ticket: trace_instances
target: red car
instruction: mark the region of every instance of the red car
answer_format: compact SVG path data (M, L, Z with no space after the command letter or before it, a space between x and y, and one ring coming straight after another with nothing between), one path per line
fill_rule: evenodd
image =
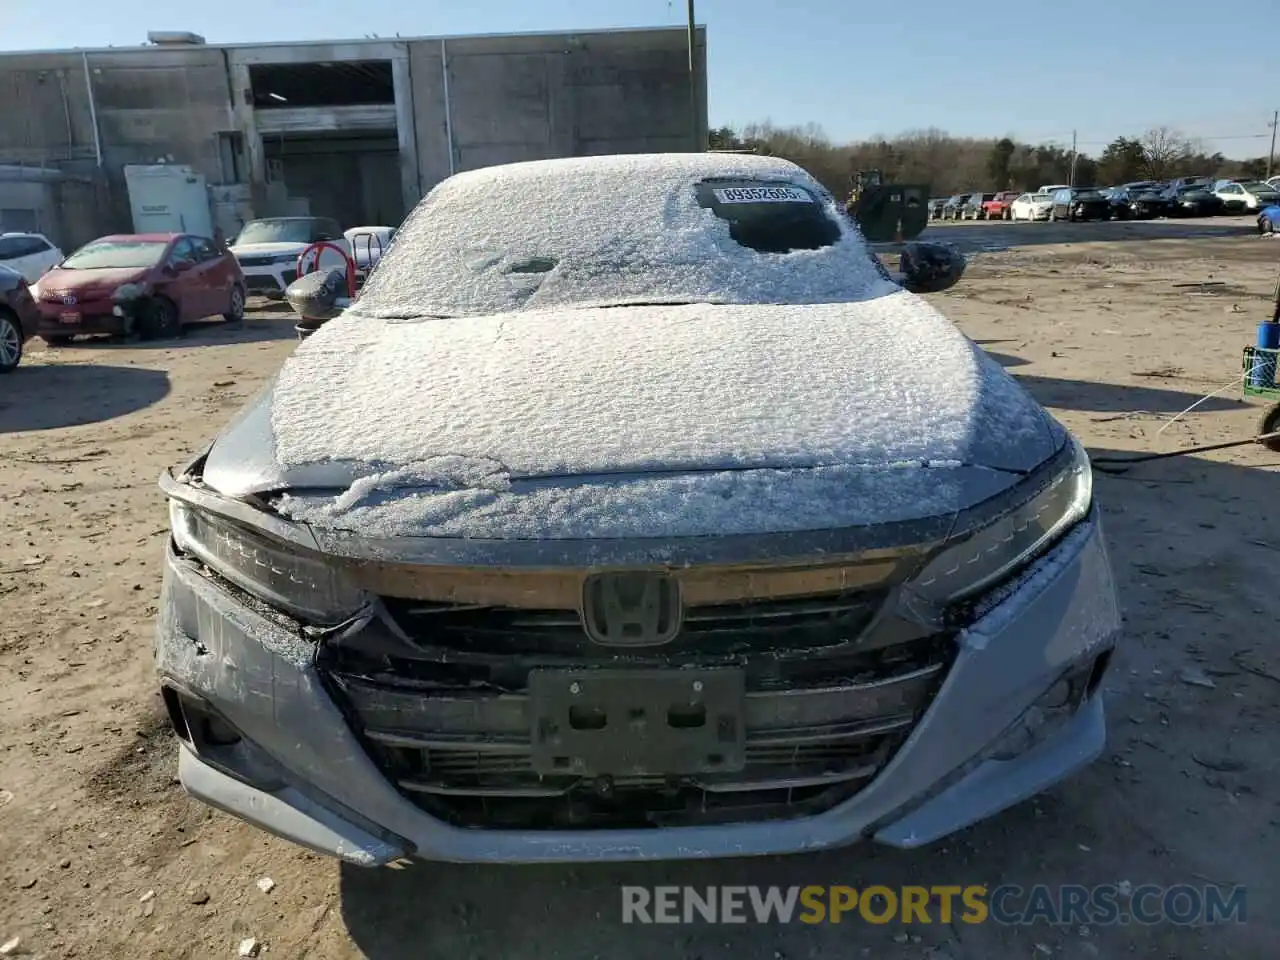
M137 334L144 339L177 336L182 324L218 314L233 322L244 317L245 280L234 256L207 238L183 234L108 235L83 246L42 277L38 284L39 334L51 346L67 343L76 334Z
M992 220L1004 220L1011 219L1011 205L1021 194L1017 191L1005 191L995 194L994 198L983 203L982 207L985 219Z
M0 264L0 374L8 373L15 369L21 360L25 342L35 333L38 322L38 312L24 275Z

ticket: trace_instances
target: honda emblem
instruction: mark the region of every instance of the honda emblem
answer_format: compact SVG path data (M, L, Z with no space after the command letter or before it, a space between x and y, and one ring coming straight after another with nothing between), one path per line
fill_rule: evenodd
M593 575L586 579L583 591L582 619L585 631L590 639L602 645L635 647L665 644L674 639L680 629L682 613L679 585L675 579L663 573L651 572L622 572Z

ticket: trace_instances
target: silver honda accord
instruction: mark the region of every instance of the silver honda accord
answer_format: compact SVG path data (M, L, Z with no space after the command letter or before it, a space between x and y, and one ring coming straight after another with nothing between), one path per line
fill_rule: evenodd
M192 462L161 478L172 520L155 648L161 688L179 742L181 783L204 802L317 851L370 867L405 857L453 861L587 861L773 854L873 840L902 848L926 844L1042 791L1096 758L1106 739L1100 687L1120 626L1086 451L994 362L917 294L953 284L964 264L925 244L907 248L900 274L886 272L835 198L798 166L772 157L688 154L567 159L493 167L448 178L417 206L355 300L301 344L266 389Z

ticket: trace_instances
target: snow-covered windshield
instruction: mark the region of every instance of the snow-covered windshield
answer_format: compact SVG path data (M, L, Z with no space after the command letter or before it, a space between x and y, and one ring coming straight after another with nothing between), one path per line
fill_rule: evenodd
M794 164L765 156L686 155L577 158L494 167L455 176L432 191L406 220L351 313L375 317L474 316L521 310L648 303L823 303L859 300L890 291L893 287L852 222L815 180Z
M62 269L142 269L157 264L168 245L164 242L133 240L99 240L86 245L71 255L60 265Z
M278 218L249 221L242 229L232 245L242 245L262 243L310 243L318 239L322 233L335 240L340 234L335 225L327 222L304 218Z

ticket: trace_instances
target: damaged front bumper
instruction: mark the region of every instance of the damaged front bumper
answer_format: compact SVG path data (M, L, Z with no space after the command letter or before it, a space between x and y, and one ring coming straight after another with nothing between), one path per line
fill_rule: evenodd
M856 792L823 811L789 818L632 829L501 829L451 823L416 804L376 762L351 717L351 706L316 659L316 647L276 614L212 579L197 563L169 552L157 640L157 664L181 746L180 777L188 792L207 803L309 848L369 867L404 857L451 861L523 862L664 859L774 854L834 847L868 837L902 848L926 844L1036 794L1093 760L1105 746L1104 716L1098 686L1121 626L1097 509L1034 565L983 601L966 627L958 631L940 684L904 739Z

